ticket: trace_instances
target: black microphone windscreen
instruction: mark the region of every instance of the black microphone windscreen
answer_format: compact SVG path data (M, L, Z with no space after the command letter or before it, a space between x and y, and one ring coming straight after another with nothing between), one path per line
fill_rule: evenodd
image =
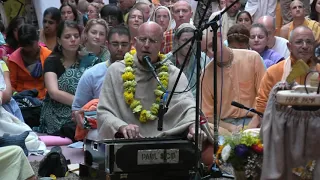
M144 55L143 58L144 62L145 61L151 62L151 60L149 56L148 55Z

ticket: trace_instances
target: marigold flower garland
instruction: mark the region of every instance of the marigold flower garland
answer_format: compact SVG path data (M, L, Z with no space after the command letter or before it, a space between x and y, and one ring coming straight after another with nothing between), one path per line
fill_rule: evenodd
M159 108L159 104L161 100L162 95L165 93L160 85L158 85L156 90L154 90L154 91L156 98L155 103L153 103L150 109L150 110L143 109L142 105L140 101L134 98L135 96L135 88L137 84L135 80L135 71L133 68L134 60L134 56L137 52L134 50L132 50L124 56L125 67L125 71L122 75L124 91L124 97L125 101L129 106L134 114L138 114L139 116L139 120L141 123L145 123L149 120L156 120ZM169 80L168 65L164 63L160 68L160 72L158 74L160 81L165 89L167 89ZM161 62L164 58L165 60L165 55L159 53L158 57L159 57Z

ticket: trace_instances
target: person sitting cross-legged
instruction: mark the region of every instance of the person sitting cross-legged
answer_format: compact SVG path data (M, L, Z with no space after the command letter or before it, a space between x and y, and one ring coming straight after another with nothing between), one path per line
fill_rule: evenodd
M84 111L82 109L87 103L94 99L98 99L101 89L108 67L114 62L124 59L124 54L130 51L131 45L131 39L129 31L127 27L123 26L117 26L112 28L108 34L107 41L107 46L109 50L110 54L110 58L106 62L102 62L85 71L80 79L74 98L72 105L72 109L74 116L73 120L76 120L77 124L81 127L83 127L83 115Z

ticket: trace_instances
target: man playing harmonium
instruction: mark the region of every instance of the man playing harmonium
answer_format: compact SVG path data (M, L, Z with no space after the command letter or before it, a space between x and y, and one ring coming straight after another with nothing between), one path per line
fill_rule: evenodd
M99 139L110 139L114 138L116 133L123 134L124 138L128 138L133 139L147 137L158 137L175 135L179 135L185 133L191 140L195 133L195 129L194 125L196 112L194 99L190 91L185 92L188 87L188 81L184 74L181 76L171 102L163 118L163 131L157 131L159 103L169 96L163 92L171 91L179 73L179 69L168 62L159 65L158 61L164 60L165 56L159 53L163 39L161 26L153 22L146 22L140 26L138 35L134 40L134 45L137 50L126 54L123 61L113 63L108 70L101 92L98 105L97 112ZM160 85L154 77L144 58L146 56L150 57L152 65L158 64L156 67L156 73L160 80L162 85Z

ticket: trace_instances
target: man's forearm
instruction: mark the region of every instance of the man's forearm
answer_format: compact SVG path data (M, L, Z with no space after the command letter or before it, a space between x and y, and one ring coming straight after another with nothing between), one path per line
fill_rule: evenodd
M258 115L254 115L254 116L251 121L248 125L249 130L250 129L252 128L256 128L260 127L261 121L262 120Z
M229 132L233 132L235 130L236 126L232 124L224 122L225 121L219 120L218 121L219 129L220 127L222 128L229 131ZM208 121L213 124L213 118L211 117L207 119L209 120Z

